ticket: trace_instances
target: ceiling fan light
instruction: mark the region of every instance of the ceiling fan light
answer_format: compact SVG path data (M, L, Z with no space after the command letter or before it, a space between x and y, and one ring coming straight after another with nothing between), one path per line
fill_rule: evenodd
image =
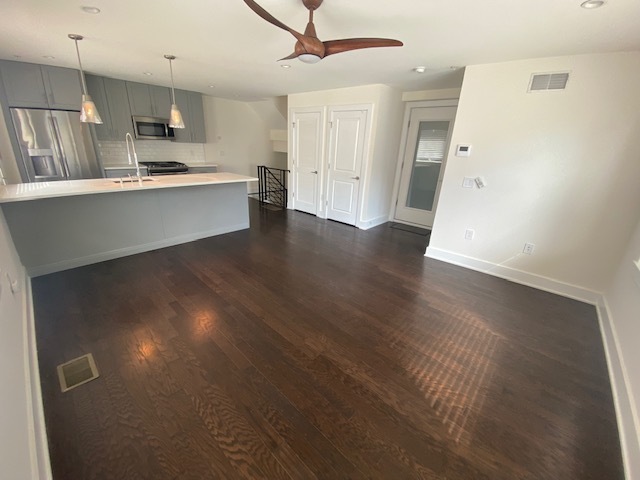
M605 4L605 0L588 0L583 2L580 6L583 8L588 9L593 9L601 7Z
M173 128L184 129L185 125L183 121L181 113L176 104L172 104L171 106L169 127Z
M80 121L83 123L104 124L90 95L86 95L82 95L82 100L80 116Z
M319 62L321 59L321 57L317 55L311 54L302 54L297 57L297 58L304 63L310 64L314 64Z

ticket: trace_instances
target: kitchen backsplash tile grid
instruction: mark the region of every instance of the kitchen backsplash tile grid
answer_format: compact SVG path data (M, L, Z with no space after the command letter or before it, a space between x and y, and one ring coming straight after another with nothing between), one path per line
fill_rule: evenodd
M204 144L182 143L177 143L169 141L155 140L138 140L135 144L137 154L139 162L146 161L175 161L184 163L188 165L205 164L205 158ZM98 150L104 167L120 166L128 165L126 145L125 142L115 141L100 141L98 144Z

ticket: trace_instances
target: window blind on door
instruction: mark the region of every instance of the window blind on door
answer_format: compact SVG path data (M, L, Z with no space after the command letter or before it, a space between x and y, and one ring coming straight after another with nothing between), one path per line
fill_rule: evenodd
M417 148L416 151L416 162L442 162L444 158L449 124L449 122L435 121L429 121L425 122L420 122Z

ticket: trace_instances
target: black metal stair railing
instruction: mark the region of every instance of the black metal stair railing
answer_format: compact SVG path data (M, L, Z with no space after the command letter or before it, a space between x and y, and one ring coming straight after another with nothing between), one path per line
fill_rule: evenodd
M287 187L287 176L288 170L264 166L258 166L259 188L259 200L262 205L266 203L277 206L285 209L287 205L287 198L288 194Z

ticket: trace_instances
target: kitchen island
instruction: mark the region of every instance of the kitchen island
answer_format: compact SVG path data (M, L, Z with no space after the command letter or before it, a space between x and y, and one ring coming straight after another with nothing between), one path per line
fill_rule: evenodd
M20 258L30 276L37 276L121 257L239 230L249 228L247 182L256 181L256 178L228 173L210 173L146 177L143 182L124 182L108 178L0 186L0 204Z

